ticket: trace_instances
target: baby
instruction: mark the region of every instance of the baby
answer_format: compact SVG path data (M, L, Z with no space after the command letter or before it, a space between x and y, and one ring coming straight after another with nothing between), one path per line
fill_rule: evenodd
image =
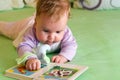
M36 12L34 24L30 27L28 28L23 36L22 40L18 46L17 49L19 57L17 60L17 62L21 64L21 63L25 64L26 68L26 69L31 70L36 70L40 68L42 63L43 63L42 59L41 59L42 57L47 58L47 62L45 63L49 63L49 59L45 56L46 54L47 53L58 52L58 54L53 56L51 59L52 62L59 63L64 63L72 60L75 55L77 47L77 44L74 37L73 37L72 33L70 29L67 25L67 22L69 18L70 14L70 7L69 0L37 0Z

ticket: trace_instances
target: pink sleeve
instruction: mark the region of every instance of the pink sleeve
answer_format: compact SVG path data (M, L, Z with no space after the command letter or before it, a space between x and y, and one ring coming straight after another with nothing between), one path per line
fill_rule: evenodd
M61 44L61 48L60 55L64 56L65 57L69 60L72 60L76 53L77 45L76 41L72 34L71 30L68 28L67 28L65 32L65 34L62 40Z

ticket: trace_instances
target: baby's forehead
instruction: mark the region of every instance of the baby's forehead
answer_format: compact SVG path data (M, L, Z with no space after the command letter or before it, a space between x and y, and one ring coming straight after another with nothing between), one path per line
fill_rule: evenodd
M50 15L46 13L42 13L38 16L36 16L37 18L42 19L52 20L54 22L58 21L63 18L67 18L68 20L69 16L69 13L67 12L62 13L64 14L60 14Z

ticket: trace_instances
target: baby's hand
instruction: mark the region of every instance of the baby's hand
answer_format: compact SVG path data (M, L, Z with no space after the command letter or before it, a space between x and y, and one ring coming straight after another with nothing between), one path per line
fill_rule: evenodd
M33 58L31 58L27 60L26 65L26 69L31 71L36 70L37 70L41 67L41 63L40 60Z
M59 63L64 63L68 61L64 56L60 55L57 55L52 57L52 62Z

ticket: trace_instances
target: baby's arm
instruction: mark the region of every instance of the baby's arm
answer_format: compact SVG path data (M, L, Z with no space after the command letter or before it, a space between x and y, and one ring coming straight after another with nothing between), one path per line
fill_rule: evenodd
M72 34L71 30L68 28L67 28L65 32L65 34L61 42L61 50L59 54L55 56L53 56L52 61L55 62L60 63L64 63L68 61L71 61L75 55L76 54L77 44L75 39Z
M35 38L34 39L34 34L32 33L32 29L30 29L29 31L28 29L28 33L27 31L23 38L23 42L20 43L18 47L18 52L19 58L23 57L23 59L25 59L20 62L23 63L26 65L26 69L31 70L36 70L40 68L41 63L38 59L36 54L33 52L33 48L37 47L36 46L36 42L37 42Z

